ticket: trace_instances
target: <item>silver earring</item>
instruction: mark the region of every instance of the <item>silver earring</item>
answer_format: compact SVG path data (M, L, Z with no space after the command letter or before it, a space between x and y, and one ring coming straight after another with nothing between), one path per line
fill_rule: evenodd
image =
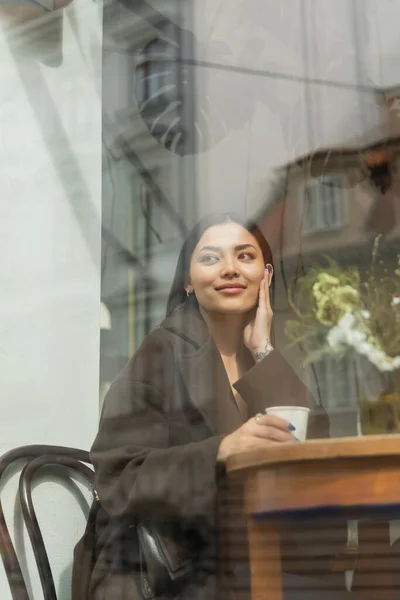
M187 298L188 296L189 298L190 294L189 290L186 290L187 294Z

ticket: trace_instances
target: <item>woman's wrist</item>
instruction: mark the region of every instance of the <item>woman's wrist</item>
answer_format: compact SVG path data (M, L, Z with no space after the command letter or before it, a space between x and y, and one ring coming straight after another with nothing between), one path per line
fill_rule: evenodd
M269 338L266 338L263 344L258 347L251 350L252 355L256 362L258 362L262 360L270 354L274 349Z

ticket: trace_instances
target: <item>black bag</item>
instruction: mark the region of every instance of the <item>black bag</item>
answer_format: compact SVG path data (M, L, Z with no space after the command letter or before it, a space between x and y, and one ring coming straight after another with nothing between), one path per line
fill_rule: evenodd
M160 595L164 597L177 594L194 570L196 552L193 546L193 542L198 536L184 533L177 522L170 523L152 522L148 521L128 526L128 529L134 528L136 532L136 541L132 548L137 547L139 556L133 563L126 555L125 547L123 559L127 559L124 569L129 565L145 600L150 600ZM87 600L88 596L91 575L95 560L96 536L95 532L97 515L100 507L100 502L96 496L91 507L84 535L75 547L72 580L72 600ZM110 566L116 559L116 564L121 568L117 550L113 551L111 545L110 550ZM191 542L184 543L184 538L191 538ZM121 530L115 534L118 540Z
M181 544L173 534L176 528L171 529L163 524L146 523L140 522L137 526L138 539L140 556L140 576L141 590L145 600L150 600L160 594L167 596L176 594L189 577L193 573L195 558L190 546Z

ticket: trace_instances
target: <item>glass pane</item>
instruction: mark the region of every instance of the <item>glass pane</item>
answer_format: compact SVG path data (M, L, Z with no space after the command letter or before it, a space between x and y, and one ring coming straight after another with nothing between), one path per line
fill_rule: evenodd
M400 159L399 3L392 0L228 0L56 0L4 0L0 4L0 276L1 472L1 514L11 527L10 538L0 523L0 551L5 567L0 576L0 598L38 598L56 595L61 600L127 600L168 597L184 600L247 600L275 595L282 600L325 598L386 598L398 584L397 460L400 449ZM57 469L43 469L32 495L53 573L55 595L49 572L38 574L34 557L43 555L37 529L26 551L24 518L29 519L30 477L54 453ZM95 473L83 469L70 486L71 456L86 460ZM6 470L7 451L22 447L17 464ZM90 506L99 510L80 545ZM71 590L71 555L77 589ZM69 469L60 473L61 453Z

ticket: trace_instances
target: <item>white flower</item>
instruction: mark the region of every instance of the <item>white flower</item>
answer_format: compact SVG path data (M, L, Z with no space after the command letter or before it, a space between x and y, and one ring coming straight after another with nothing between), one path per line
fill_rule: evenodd
M394 306L396 306L400 304L400 297L398 296L394 296L391 303Z
M365 341L359 344L359 353L365 356L368 356L369 351L370 353L371 346L372 345Z
M366 334L363 332L356 330L352 330L351 328L348 332L347 337L348 344L353 347L357 349L359 348L360 344L362 344L366 338Z
M369 342L365 342L361 347L355 348L358 352L366 357L370 362L376 366L379 371L384 372L393 371L400 366L400 356L393 358L388 356L381 350L377 348Z
M347 347L360 355L364 356L382 372L393 371L400 367L400 355L393 358L374 345L373 340L369 339L366 332L356 328L357 318L354 314L349 313L345 313L336 326L332 327L327 336L328 345L336 352L344 351Z
M370 317L370 312L367 310L362 310L360 313L363 318L365 319L369 319Z
M351 313L345 313L338 323L339 326L345 330L350 329L353 325L355 321L355 316Z
M355 319L352 313L345 313L336 326L332 327L327 336L327 341L331 348L335 350L338 349L342 349L345 344L349 345L348 337L349 333L351 336L351 328L353 324Z
M327 336L327 341L330 347L335 350L335 349L339 348L344 345L345 340L345 336L343 330L338 326L334 326L329 332Z

